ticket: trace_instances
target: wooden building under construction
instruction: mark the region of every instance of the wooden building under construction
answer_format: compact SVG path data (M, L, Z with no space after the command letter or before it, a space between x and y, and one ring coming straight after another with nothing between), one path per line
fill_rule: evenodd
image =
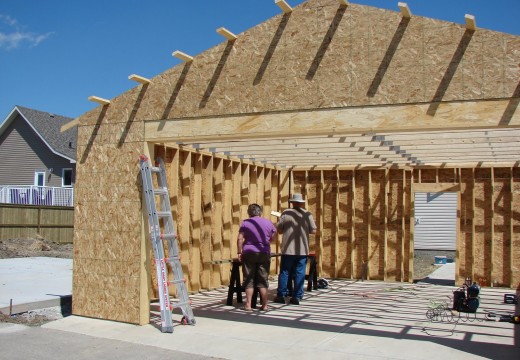
M238 35L225 28L216 29L224 38L220 44L193 57L177 50L172 54L184 62L150 79L131 75L138 85L110 100L92 96L101 105L74 120L78 133L73 285L73 314L139 324L148 324L150 299L156 296L152 278L151 251L143 205L138 155L163 158L167 165L170 195L185 275L191 292L225 286L229 281L229 264L213 264L217 260L235 257L237 229L250 202L264 205L264 215L287 208L290 194L302 192L319 228L310 245L317 256L319 275L324 277L412 282L414 246L421 222L415 215L417 194L425 194L429 200L451 193L457 284L468 276L486 286L518 287L520 283L520 116L520 37L479 28L470 14L458 24L413 15L403 2L392 11L335 0L309 0L294 8L282 0L276 0L280 14ZM443 233L441 226L428 229L422 233Z

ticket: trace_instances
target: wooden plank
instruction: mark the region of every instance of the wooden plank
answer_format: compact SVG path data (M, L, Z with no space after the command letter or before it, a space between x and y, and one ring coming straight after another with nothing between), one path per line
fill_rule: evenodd
M177 50L172 53L172 56L177 58L183 61L188 63L193 61L193 57L189 55L188 55L183 52Z
M233 162L229 160L222 160L223 162L224 181L223 188L223 197L222 201L223 205L223 212L222 217L223 221L222 232L222 259L231 259L237 254L232 252L233 234ZM222 284L229 285L229 276L231 268L229 264L219 266L221 269L221 274Z
M236 239L238 235L239 226L242 218L241 213L241 194L242 172L242 164L238 162L232 162L232 183L233 187L232 200L232 235L231 242L232 248L231 253L232 257L236 257L237 253L237 248Z
M405 263L405 228L406 206L406 170L402 170L402 185L401 200L403 208L402 212L401 223L401 235L400 240L401 244L401 248L400 255L401 253L400 266L400 281L403 282L405 281L405 267L404 269Z
M135 74L131 74L128 78L130 80L135 81L144 85L151 83L151 80L147 78Z
M251 200L249 188L250 190L251 183L251 168L255 167L248 164L242 164L242 169L240 197L241 200L240 205L240 217L241 221L244 219L248 218L247 211L248 206Z
M340 175L339 170L336 170L336 180L335 203L335 220L334 243L334 278L338 278L339 268L338 270L338 265L341 265L339 259L339 253L340 243L339 239L340 223L339 218L341 213L340 212Z
M489 282L491 287L496 286L495 281L496 277L495 276L494 266L495 258L494 260L495 254L495 200L494 196L495 192L495 169L491 167L491 193L486 195L490 197L491 201L490 200L491 206L491 216L490 221L491 223L490 228L491 226L490 232L491 230L490 239L490 255L489 253L490 261L490 267L489 271L490 277ZM503 236L502 238L502 247L503 245Z
M474 169L471 169L471 186L472 189L471 198L472 224L471 227L471 263L471 280L475 279L475 264L474 266L475 258L475 174Z
M465 17L466 29L472 31L476 31L477 29L476 23L475 16L469 14L465 14Z
M368 253L367 257L366 274L367 280L370 280L370 272L371 268L370 263L372 251L371 237L372 227L371 222L372 224L372 213L374 209L371 207L373 206L372 201L372 171L368 169L368 205L369 213L368 211L367 232L367 253Z
M407 4L407 3L402 2L398 2L398 6L401 12L403 17L406 18L410 19L412 15L412 14Z
M79 123L79 118L77 118L61 126L60 131L62 133L73 127L77 126L81 123Z
M180 185L178 221L178 243L180 247L181 262L184 274L191 280L186 283L189 287L189 291L194 291L191 286L193 275L191 271L192 266L189 265L193 264L190 257L191 250L190 227L191 202L190 191L192 172L192 153L183 151L180 152Z
M227 39L227 40L232 41L237 39L237 36L233 33L227 29L223 27L221 27L216 30L217 34L218 33Z
M274 138L286 133L285 137L297 137L305 135L324 135L351 134L376 131L392 133L406 131L436 131L469 130L503 127L514 128L520 126L520 112L515 112L506 126L500 123L500 119L509 106L509 100L491 100L487 101L473 101L441 103L434 119L427 112L429 104L422 104L387 106L375 106L362 109L356 108L324 109L301 112L295 111L245 115L223 116L215 118L199 118L145 121L146 141L168 141L174 138L178 141L201 141L260 138ZM408 115L403 118L403 112Z
M293 11L291 6L284 0L275 0L275 4L280 7L280 8L283 12L287 14L292 12Z
M384 205L384 238L383 240L384 244L383 267L384 274L383 275L384 281L388 281L388 271L387 267L388 261L388 227L389 209L389 205L388 207L390 193L389 190L389 170L385 169L385 185Z
M318 266L318 273L321 274L323 273L323 244L324 240L323 236L324 228L324 211L323 213L324 205L324 188L325 184L324 179L324 175L323 171L320 171L319 197L320 201L319 229L320 229L319 243ZM306 189L309 183L307 178L306 185ZM306 172L306 176L308 177L308 172ZM306 196L307 202L308 200L308 196ZM305 192L308 194L308 191Z
M356 243L356 238L355 225L356 213L355 209L356 209L355 205L356 201L356 180L355 182L356 174L356 170L352 170L352 174L351 197L352 201L351 206L351 236L350 243L351 252L350 250L351 272L351 278L354 279L356 273L355 269L356 269L354 261L354 255L359 251L353 247Z
M90 101L95 102L103 106L109 105L110 104L110 100L105 99L97 96L89 96L88 99Z
M338 2L340 5L341 6L348 6L349 4L348 0L338 0Z
M414 236L415 210L414 205L415 207L414 178L414 173L413 169L410 173L410 185L409 189L410 193L409 192L410 205L409 209L410 213L410 244L408 256L409 282L412 283L414 279Z
M223 239L224 225L223 223L224 179L223 159L213 158L213 163L212 176L213 174L212 195L212 199L213 205L210 210L212 209L211 220L211 260L227 258L224 255L224 243ZM215 288L221 286L224 278L221 269L221 265L213 265L211 269L211 275L210 288Z
M456 242L455 265L455 285L459 282L461 262L460 264L460 250L462 239L461 223L462 219L462 199L461 188L462 190L461 181L462 183L461 169L454 169L455 173L455 181L459 184L458 197L457 225L456 234Z
M514 209L517 209L517 205L515 201L514 176L514 170L512 167L510 170L510 182L511 200L509 204L510 205L509 210L510 217L509 235L510 240L509 262L510 266L509 267L509 278L510 282L509 285L512 289L516 285L514 280L515 280L513 275L515 266L514 261L515 261L514 254Z
M191 287L192 291L200 291L202 288L203 279L201 279L203 274L201 261L202 229L202 222L203 218L202 213L202 169L203 165L202 161L203 155L197 154L192 155L193 168L192 183L190 189L191 207L190 211L191 215L191 240L190 262L191 266L190 271Z

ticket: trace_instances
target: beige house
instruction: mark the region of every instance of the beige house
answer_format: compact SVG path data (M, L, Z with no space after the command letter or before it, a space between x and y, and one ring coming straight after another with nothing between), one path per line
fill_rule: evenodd
M139 324L149 323L149 301L156 296L152 276L151 254L143 208L138 155L161 156L167 164L171 201L189 290L195 292L229 284L229 265L212 264L216 260L234 257L238 226L250 201L264 205L266 217L273 210L283 210L292 192L302 192L320 228L311 245L317 256L320 276L402 282L412 282L416 234L425 222L415 217L417 194L426 194L426 200L452 194L452 243L456 253L456 282L470 277L485 286L519 287L520 281L520 167L520 110L520 37L478 28L472 16L452 23L413 15L405 5L391 11L334 0L309 0L296 7L279 0L280 14L242 33L234 34L231 29L219 29L223 42L195 56L174 52L184 62L151 79L134 76L137 86L110 100L92 98L103 104L72 122L78 127L73 289L73 314ZM443 239L431 239L426 235L443 231L442 225L421 232L424 246Z

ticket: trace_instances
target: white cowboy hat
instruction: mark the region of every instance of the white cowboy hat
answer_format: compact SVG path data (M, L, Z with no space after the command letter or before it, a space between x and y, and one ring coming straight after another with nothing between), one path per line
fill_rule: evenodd
M303 197L301 193L296 193L292 195L292 198L288 201L290 202L305 203L305 200L303 200Z

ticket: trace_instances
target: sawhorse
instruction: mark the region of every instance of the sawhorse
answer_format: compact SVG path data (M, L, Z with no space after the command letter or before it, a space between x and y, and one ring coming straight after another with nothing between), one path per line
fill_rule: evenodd
M231 306L233 305L233 297L236 292L237 298L237 303L243 303L242 295L243 289L241 282L240 267L241 263L236 259L232 259L232 265L230 277L230 282L226 304L226 305ZM256 307L259 290L255 287L251 303L251 307L254 308Z

